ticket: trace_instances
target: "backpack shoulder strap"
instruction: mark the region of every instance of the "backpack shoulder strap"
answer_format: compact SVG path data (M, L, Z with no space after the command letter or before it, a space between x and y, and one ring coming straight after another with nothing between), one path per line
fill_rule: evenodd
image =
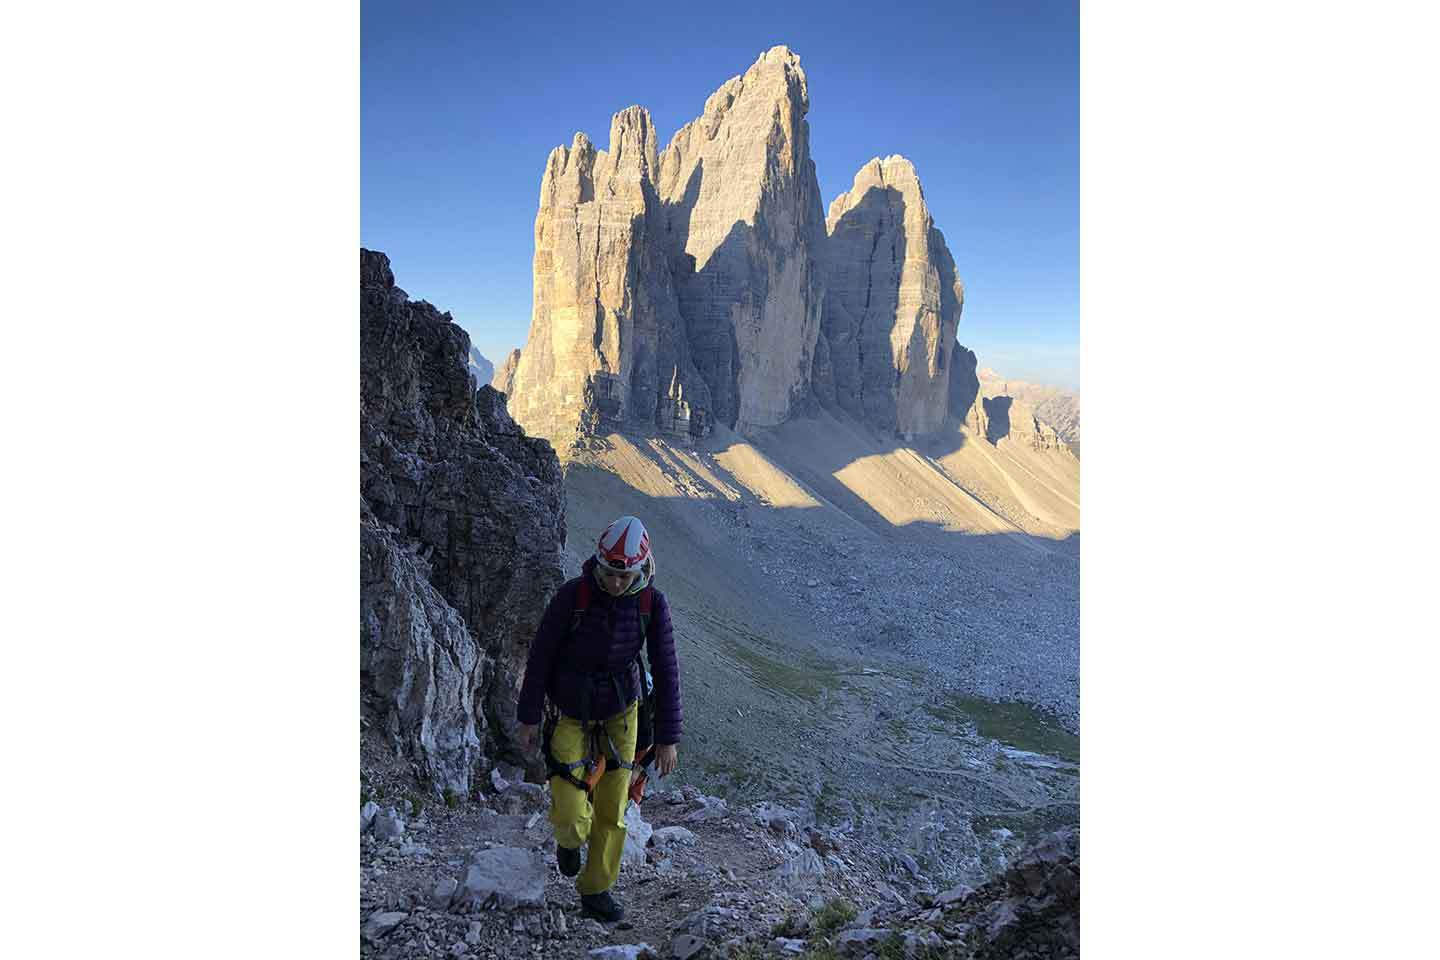
M571 625L572 634L578 628L582 618L588 609L591 597L591 589L590 578L582 573L576 588L572 610Z
M642 636L648 639L648 630L651 619L653 598L653 588L647 585L639 594L638 603L639 613L642 629Z

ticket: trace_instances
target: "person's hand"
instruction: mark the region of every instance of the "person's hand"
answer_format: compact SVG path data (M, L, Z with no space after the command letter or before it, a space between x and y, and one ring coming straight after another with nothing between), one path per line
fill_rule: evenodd
M523 755L529 755L534 753L538 742L539 725L520 723L518 727L518 745Z
M655 757L656 767L661 777L667 776L675 769L677 761L677 746L673 744L657 744L655 748Z

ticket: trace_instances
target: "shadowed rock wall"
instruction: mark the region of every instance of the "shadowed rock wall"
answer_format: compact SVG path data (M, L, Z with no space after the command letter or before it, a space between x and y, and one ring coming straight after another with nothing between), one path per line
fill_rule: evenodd
M565 501L558 459L547 441L526 436L506 412L503 396L487 385L473 391L467 365L469 336L446 315L424 301L414 302L396 285L385 254L361 250L361 608L362 703L399 752L409 755L435 789L467 790L477 762L509 742L514 728L513 705L530 643L547 600L563 579L559 553L565 538Z

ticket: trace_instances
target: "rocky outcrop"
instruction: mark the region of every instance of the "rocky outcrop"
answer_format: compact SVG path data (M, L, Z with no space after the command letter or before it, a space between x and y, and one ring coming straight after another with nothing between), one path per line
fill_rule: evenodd
M935 432L945 424L951 392L951 355L963 301L963 288L956 275L954 262L929 212L912 162L899 155L873 159L857 172L850 192L839 196L829 207L823 273L826 292L822 327L837 404L852 415L886 431L896 431L907 437Z
M1078 446L1080 439L1080 398L1077 391L1008 378L988 368L978 372L985 392L994 395L1009 395L1031 408L1036 419L1053 430L1057 437L1068 445Z
M414 302L396 285L385 255L361 250L362 702L397 750L410 754L437 791L467 787L473 761L509 743L514 725L513 706L528 647L547 600L564 578L559 554L565 538L565 501L558 460L547 441L526 436L507 414L503 396L487 385L473 392L467 367L469 337L451 318L424 301Z
M980 381L977 374L977 358L975 353L956 342L951 353L951 373L949 385L948 413L952 422L964 424L973 436L984 436L984 427L981 421L983 414L977 401L980 393Z
M812 362L820 320L822 293L816 264L824 238L821 200L809 143L807 82L798 56L782 45L768 50L741 75L730 79L707 99L702 116L680 128L658 159L658 188L666 209L665 232L694 361L709 388L713 417L741 431L779 424L799 412L809 399Z
M361 520L361 657L362 699L368 712L380 720L382 731L392 745L415 760L422 773L439 791L462 795L468 791L472 772L480 756L474 692L484 685L484 669L489 663L460 616L429 583L429 567L412 548L365 510Z
M1079 830L1071 827L1045 837L999 876L962 900L944 916L948 927L965 932L965 940L975 960L1032 960L1079 957L1080 891Z

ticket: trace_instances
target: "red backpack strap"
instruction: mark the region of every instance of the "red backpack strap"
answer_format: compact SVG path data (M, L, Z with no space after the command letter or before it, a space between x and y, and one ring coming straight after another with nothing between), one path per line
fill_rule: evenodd
M585 613L588 609L591 597L591 589L590 578L583 573L577 584L572 611L571 627L572 632L577 629Z
M641 592L638 599L638 611L642 629L642 637L648 640L648 633L651 620L653 593L653 588L647 585Z

